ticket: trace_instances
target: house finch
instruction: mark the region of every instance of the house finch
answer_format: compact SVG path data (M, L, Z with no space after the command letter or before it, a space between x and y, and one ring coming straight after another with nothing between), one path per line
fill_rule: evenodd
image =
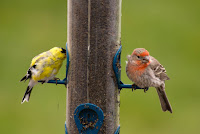
M134 50L132 54L127 56L128 60L127 64L126 65L126 71L128 78L134 82L136 84L132 84L138 86L141 88L147 89L149 87L155 87L157 91L160 101L161 106L163 111L168 111L172 113L172 109L170 104L167 98L165 91L165 80L169 80L169 77L167 76L165 68L153 57L149 55L149 53L146 49L142 48L138 48Z
M55 77L59 70L62 65L63 60L66 58L66 50L62 48L58 47L54 47L48 51L42 53L38 55L33 58L29 70L28 68L27 74L19 81L25 81L28 79L30 79L28 86L21 103L24 103L24 101L29 101L31 92L33 88L38 82L38 81L47 82L52 79L58 80L56 79L59 79Z

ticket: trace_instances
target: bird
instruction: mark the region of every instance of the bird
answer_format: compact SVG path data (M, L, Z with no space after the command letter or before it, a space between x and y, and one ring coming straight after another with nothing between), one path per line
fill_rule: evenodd
M62 65L63 61L66 57L66 51L64 48L58 47L54 47L48 51L42 53L34 57L31 62L30 66L26 74L20 81L20 82L22 81L27 82L25 81L29 79L29 82L25 93L22 99L21 103L22 105L25 101L29 102L30 96L34 86L39 82L37 81L42 81L42 84L48 82L48 81L53 79L57 81L58 78L55 77Z
M144 89L144 91L146 91L145 89L148 89L148 87L155 87L157 91L159 98L162 110L165 112L166 111L170 111L168 112L172 113L172 108L166 94L165 89L165 82L166 80L170 80L171 79L167 76L165 68L159 63L159 61L154 58L155 57L150 56L149 52L144 48L136 48L132 53L132 54L127 56L128 61L126 61L126 73L129 79L135 83L131 86L133 87L137 86Z

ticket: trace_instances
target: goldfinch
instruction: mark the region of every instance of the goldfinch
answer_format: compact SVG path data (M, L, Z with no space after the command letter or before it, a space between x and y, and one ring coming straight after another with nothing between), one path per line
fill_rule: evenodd
M29 101L31 92L33 88L38 82L38 81L42 81L43 83L53 79L57 79L55 77L59 70L62 65L63 60L66 58L66 50L62 48L58 47L54 47L48 51L42 53L38 55L33 58L29 70L28 68L27 74L19 81L25 81L29 79L30 79L28 86L21 103L24 103L26 100L27 102Z

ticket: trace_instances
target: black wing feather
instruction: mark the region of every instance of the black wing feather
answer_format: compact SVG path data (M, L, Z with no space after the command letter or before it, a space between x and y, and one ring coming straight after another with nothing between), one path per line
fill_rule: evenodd
M35 68L37 66L35 65L34 65L28 69L27 73L20 81L20 82L25 80L26 83L26 80L30 79L32 75L31 68Z

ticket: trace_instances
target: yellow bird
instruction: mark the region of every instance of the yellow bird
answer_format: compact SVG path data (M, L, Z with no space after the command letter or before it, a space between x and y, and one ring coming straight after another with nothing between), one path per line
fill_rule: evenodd
M33 88L38 82L38 81L47 82L50 80L55 79L59 79L55 77L59 70L62 65L63 60L66 58L66 50L62 48L58 47L54 47L48 51L42 53L38 55L33 58L29 70L28 68L27 74L19 81L23 81L29 79L30 79L28 86L21 103L24 103L26 100L27 102L29 101L31 92Z

